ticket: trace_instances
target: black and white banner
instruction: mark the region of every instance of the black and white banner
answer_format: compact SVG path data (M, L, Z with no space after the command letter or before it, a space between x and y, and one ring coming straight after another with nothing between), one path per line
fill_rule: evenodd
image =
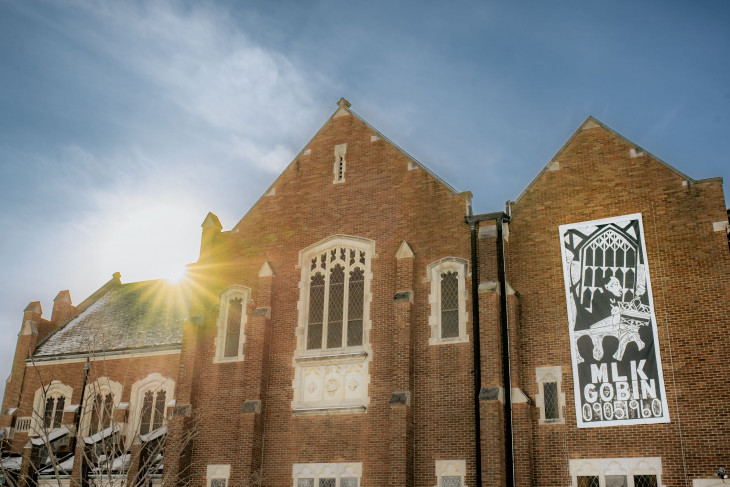
M590 427L670 422L661 365L649 270L647 261L641 214L624 216L559 226L570 332L577 421L579 427Z

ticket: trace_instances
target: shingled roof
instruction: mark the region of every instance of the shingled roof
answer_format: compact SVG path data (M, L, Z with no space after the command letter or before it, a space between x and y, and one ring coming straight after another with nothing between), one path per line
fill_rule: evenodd
M33 358L40 359L68 355L135 350L155 348L167 348L180 345L182 341L182 326L188 315L189 294L179 287L162 280L154 280L134 283L119 284L110 288L64 326L52 334L37 347Z

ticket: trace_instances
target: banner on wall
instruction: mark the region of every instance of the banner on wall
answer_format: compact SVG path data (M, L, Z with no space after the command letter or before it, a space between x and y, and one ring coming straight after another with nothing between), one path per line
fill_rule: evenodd
M577 422L579 427L593 427L670 422L661 365L649 270L646 253L641 214L624 216L559 226L571 346Z

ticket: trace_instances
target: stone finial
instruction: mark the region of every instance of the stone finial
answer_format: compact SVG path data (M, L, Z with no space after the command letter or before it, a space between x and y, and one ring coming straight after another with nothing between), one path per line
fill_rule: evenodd
M217 216L211 212L209 212L201 225L202 228L208 228L212 227L217 228L218 231L222 230L222 226Z
M351 106L350 102L348 101L343 97L337 102L338 107L343 108L350 108Z

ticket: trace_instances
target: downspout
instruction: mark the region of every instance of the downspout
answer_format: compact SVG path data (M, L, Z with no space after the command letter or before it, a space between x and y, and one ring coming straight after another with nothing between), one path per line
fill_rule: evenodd
M503 212L498 212L476 215L472 215L471 210L469 215L465 217L465 222L470 225L471 240L472 292L474 340L474 351L475 421L476 443L475 447L477 472L476 479L476 487L482 487L480 403L479 396L481 389L481 361L479 315L479 301L478 297L479 281L477 232L479 222L495 220L497 228L497 250L498 276L500 295L500 313L502 344L502 365L504 377L505 462L506 486L514 487L514 466L511 400L511 384L506 286L503 234L503 222L509 222L510 217Z
M482 468L481 439L480 402L479 396L481 388L481 362L479 312L478 294L479 280L479 274L477 244L477 233L478 221L467 218L467 222L470 226L471 251L472 289L472 315L474 342L473 348L474 403L475 427L475 447L476 487L482 487Z
M505 442L506 486L514 487L514 464L512 414L511 381L510 358L510 350L508 318L505 262L503 238L503 222L510 220L506 214L501 218L497 219L497 242L498 276L500 288L500 308L502 343L502 363L504 378L504 402Z

